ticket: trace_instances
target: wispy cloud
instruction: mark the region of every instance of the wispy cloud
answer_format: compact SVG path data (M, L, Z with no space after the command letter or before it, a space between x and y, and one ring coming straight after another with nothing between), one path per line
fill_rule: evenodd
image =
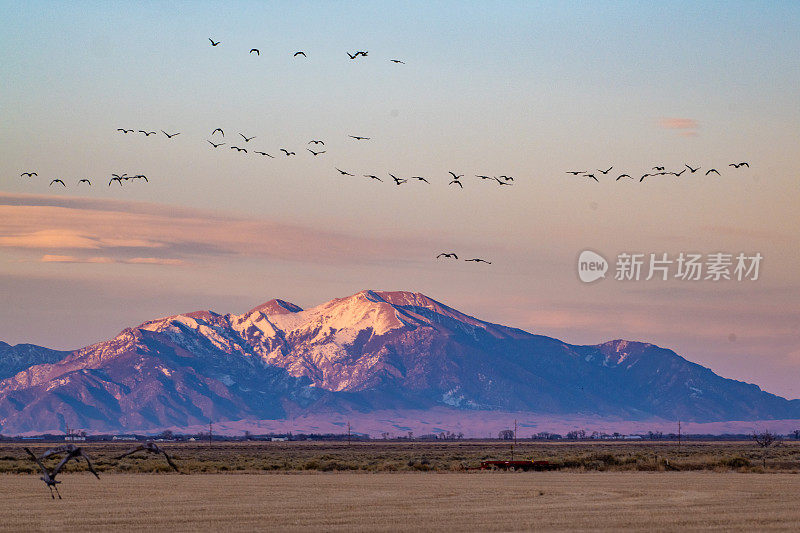
M117 259L110 257L80 257L69 255L44 254L39 261L45 263L85 263L108 264L116 263L121 264L143 264L173 266L180 266L186 263L182 260L178 259L147 257L135 257L128 259Z
M687 118L665 117L659 120L659 126L664 129L676 130L679 135L684 136L694 136L698 134L699 124L695 119Z
M0 232L0 247L21 252L37 250L46 253L42 261L72 258L74 262L111 262L180 265L206 257L225 256L258 257L292 261L341 264L399 260L410 251L430 253L431 246L423 240L373 239L355 235L261 219L224 216L207 211L144 203L0 193L0 219L4 220Z

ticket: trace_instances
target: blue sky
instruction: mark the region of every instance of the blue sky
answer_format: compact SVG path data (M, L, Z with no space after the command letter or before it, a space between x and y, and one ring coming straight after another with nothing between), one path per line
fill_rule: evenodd
M656 342L730 377L752 381L786 396L800 397L794 376L800 367L800 315L796 267L798 261L800 101L800 6L795 2L231 2L69 2L0 2L0 287L12 304L0 311L0 340L70 348L110 337L124 327L158 316L201 308L236 313L275 296L307 306L367 288L418 290L471 314L573 342L593 343L619 337ZM760 251L766 256L763 278L753 285L579 284L572 261L584 247L603 252ZM607 168L638 175L659 164L678 170L686 162L724 170L720 179L687 178L631 183L608 176L600 184L566 175L565 170ZM450 248L495 259L492 270L431 262L438 251ZM400 188L359 177L374 172L389 181L388 174L428 176L432 184L413 183ZM111 172L145 173L152 181L118 188L106 186ZM231 152L240 132L257 137L246 147L271 153L275 159ZM118 127L182 133L173 139L118 134ZM490 187L475 174L516 176L514 187ZM215 151L206 141L215 127L225 128L227 145ZM304 150L310 138L325 139L327 153L315 158ZM466 174L464 191L447 186L449 170ZM727 163L750 160L752 168L736 175ZM370 55L351 62L344 52L367 49ZM57 176L70 183L63 191L47 185ZM80 176L94 179L92 189L76 187ZM23 170L38 170L39 179L20 179ZM279 147L295 150L297 158L280 157ZM340 177L333 167L350 170L357 178ZM355 142L348 135L370 136L371 141Z

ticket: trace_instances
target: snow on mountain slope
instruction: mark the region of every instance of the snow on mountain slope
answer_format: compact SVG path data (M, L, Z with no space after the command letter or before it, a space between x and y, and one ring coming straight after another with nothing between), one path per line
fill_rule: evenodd
M473 410L497 410L621 417L632 420L656 416L668 419L711 420L800 418L800 401L789 401L761 391L757 386L728 380L667 350L650 344L618 340L594 346L573 346L558 340L491 323L464 314L417 292L367 290L306 309L282 300L271 300L240 315L200 311L160 318L123 331L115 338L68 353L49 354L43 364L33 364L0 381L0 427L3 431L61 427L65 422L76 428L146 428L205 423L209 420L267 419L297 413L315 413L444 407Z

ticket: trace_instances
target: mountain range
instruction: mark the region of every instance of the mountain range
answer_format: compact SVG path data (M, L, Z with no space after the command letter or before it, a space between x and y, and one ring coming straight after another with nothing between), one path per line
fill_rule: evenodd
M200 311L161 318L122 331L115 338L72 351L57 351L31 345L0 344L0 431L6 434L63 430L66 426L94 431L126 431L197 426L213 421L282 420L388 412L423 413L434 410L466 415L490 412L536 413L550 417L590 416L639 421L651 419L706 422L710 421L800 419L800 400L788 400L761 390L757 385L724 378L668 349L641 342L615 340L596 345L578 345L473 318L417 292L367 290L305 310L277 298L239 315Z

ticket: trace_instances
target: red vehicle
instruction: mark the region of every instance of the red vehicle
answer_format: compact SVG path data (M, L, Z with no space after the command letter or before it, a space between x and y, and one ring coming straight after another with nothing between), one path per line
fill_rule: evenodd
M486 470L505 470L512 471L521 470L525 471L530 470L548 470L552 468L552 466L549 461L519 460L514 461L482 461L480 467L477 469Z

